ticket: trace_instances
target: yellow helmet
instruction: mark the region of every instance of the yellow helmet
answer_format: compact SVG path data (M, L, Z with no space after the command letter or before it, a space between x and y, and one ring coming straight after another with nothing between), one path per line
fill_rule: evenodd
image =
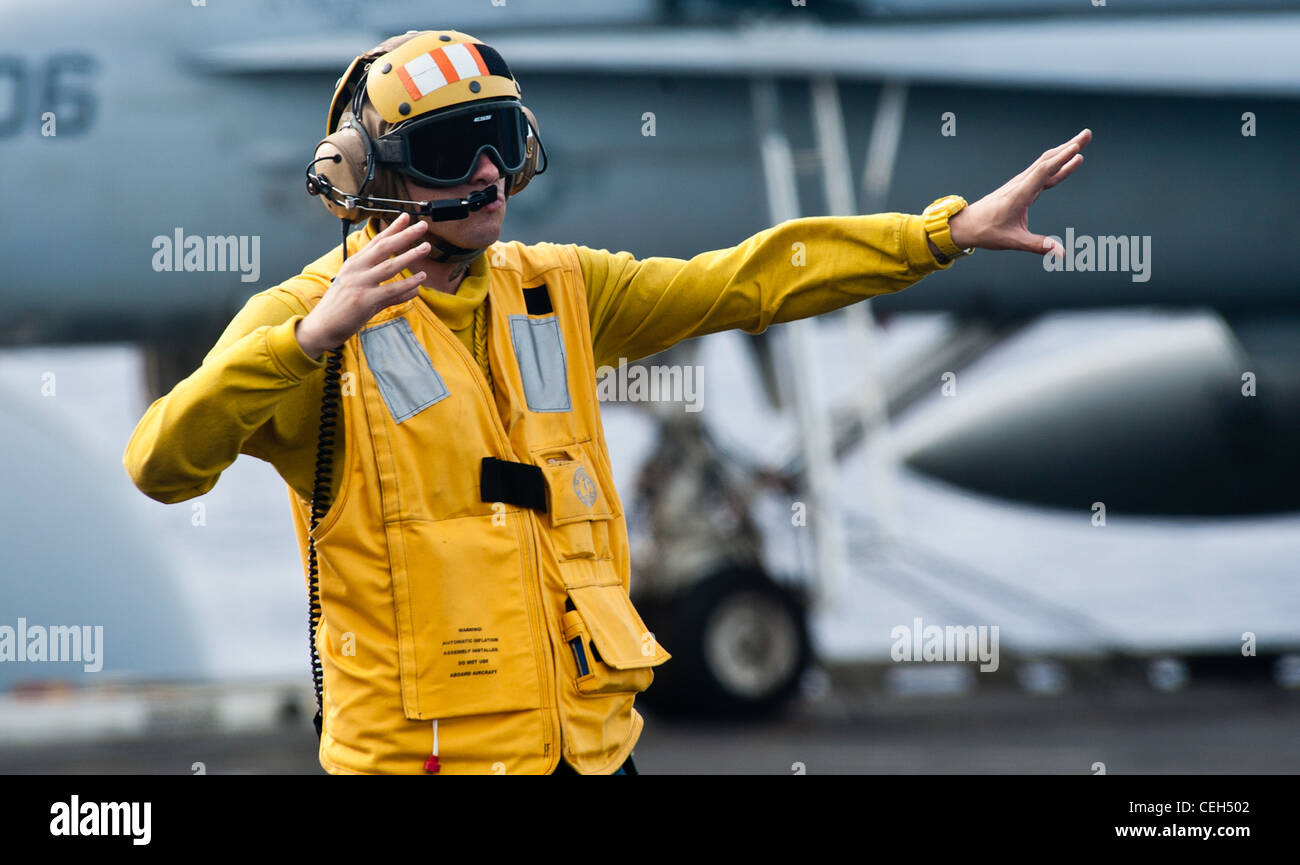
M320 141L308 172L308 191L322 196L322 203L331 213L351 223L369 215L409 209L394 175L405 175L425 187L456 186L469 180L485 152L507 178L507 196L519 193L534 175L545 171L545 154L535 116L522 104L520 88L500 54L471 35L450 31L412 31L389 39L353 60L337 83L327 116L326 137ZM323 160L338 164L337 168L314 169Z
M473 37L456 31L423 31L412 35L409 39L371 63L367 80L367 95L384 121L393 125L439 110L473 101L498 98L522 99L520 88L498 52Z

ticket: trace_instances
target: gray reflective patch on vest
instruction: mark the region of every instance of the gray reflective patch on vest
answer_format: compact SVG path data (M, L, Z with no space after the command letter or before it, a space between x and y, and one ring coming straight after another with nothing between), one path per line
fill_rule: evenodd
M398 318L361 331L360 340L365 357L391 415L396 423L401 423L428 407L449 396L449 391L411 330L409 322L404 318Z
M563 412L572 410L567 382L565 353L557 318L553 315L542 318L531 318L526 315L509 315L513 346L523 383L528 409L538 412Z

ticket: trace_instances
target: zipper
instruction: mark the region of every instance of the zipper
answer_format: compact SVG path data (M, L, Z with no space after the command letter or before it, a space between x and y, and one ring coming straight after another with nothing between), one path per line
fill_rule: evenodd
M558 685L558 659L555 654L547 620L543 613L537 609L539 599L544 598L539 557L537 553L537 538L530 512L525 511L529 542L521 545L527 551L528 568L536 594L529 598L530 622L533 626L535 640L542 648L544 657L538 667L544 677L542 698L546 721L543 742L543 757L548 760L548 770L554 770L549 765L552 742L560 728L558 698L553 703L549 700L556 692ZM538 634L537 621L540 617L541 621L540 635Z

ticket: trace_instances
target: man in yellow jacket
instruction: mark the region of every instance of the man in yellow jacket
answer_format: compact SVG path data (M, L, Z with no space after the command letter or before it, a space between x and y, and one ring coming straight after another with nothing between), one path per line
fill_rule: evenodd
M580 246L499 242L507 201L545 167L539 132L502 57L489 46L456 31L424 31L395 36L358 58L340 79L308 185L346 225L365 218L365 226L292 278L251 298L193 374L148 408L125 451L124 464L138 488L168 504L205 494L241 452L270 462L286 481L313 604L311 640L323 720L319 759L330 773L628 773L642 721L632 704L670 654L649 633L628 598L629 558L624 514L614 487L596 393L596 367L649 356L687 338L738 327L750 333L906 287L976 247L1047 252L1048 240L1027 230L1027 209L1039 194L1077 169L1090 131L1046 152L1020 175L973 205L950 195L918 214L797 219L760 232L737 246L684 259L634 257ZM792 267L788 252L797 240L807 249L805 266Z

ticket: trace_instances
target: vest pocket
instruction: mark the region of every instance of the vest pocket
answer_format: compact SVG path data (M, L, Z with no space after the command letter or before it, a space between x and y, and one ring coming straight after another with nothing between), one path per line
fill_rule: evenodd
M542 470L547 488L548 509L557 555L562 559L610 559L609 524L613 517L608 497L596 479L596 472L583 443L568 446L543 448L533 452L534 461Z
M568 388L566 358L558 320L554 314L543 318L531 318L526 315L513 314L508 317L512 342L523 385L528 408L535 412L567 412L571 410L571 402Z
M566 611L563 618L563 637L569 647L578 691L583 694L597 694L644 691L653 681L653 668L671 657L646 628L621 585L594 585L569 589L569 596L576 609Z
M565 612L562 623L567 649L560 647L568 661L564 668L570 672L559 687L566 759L582 773L612 772L625 757L642 723L633 706L636 695L650 686L655 675L652 667L670 658L648 633L621 585L595 585L569 589L569 596L574 608Z
M392 571L404 712L407 718L427 720L532 709L542 706L534 607L523 557L521 514L515 511L505 513L506 526L493 525L493 513L445 520L404 520L390 524L387 531L401 535Z

